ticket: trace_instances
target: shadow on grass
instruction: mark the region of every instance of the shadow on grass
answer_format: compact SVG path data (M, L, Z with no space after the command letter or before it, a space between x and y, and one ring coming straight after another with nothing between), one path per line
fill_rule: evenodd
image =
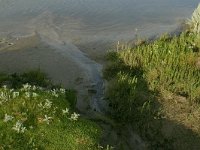
M161 97L159 91L151 91L148 86L149 85L143 76L144 72L141 67L130 68L130 67L123 63L123 61L118 57L116 53L111 53L108 56L109 63L104 70L104 77L109 81L109 85L107 91L107 98L110 104L111 109L113 110L111 114L116 121L121 124L121 130L123 130L123 126L130 123L137 134L139 134L145 143L147 149L160 150L189 150L187 149L195 150L200 149L200 137L198 133L196 133L179 122L166 119L165 114L161 112L163 112L162 102Z

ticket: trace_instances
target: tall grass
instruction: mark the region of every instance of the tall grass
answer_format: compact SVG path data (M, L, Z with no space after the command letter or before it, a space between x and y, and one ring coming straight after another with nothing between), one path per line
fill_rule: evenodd
M200 100L200 70L196 64L199 56L199 47L196 46L195 40L197 39L197 35L193 33L182 33L180 36L171 38L166 35L157 40L150 44L146 45L141 45L136 47L132 49L121 51L119 54L120 57L126 65L130 66L130 68L141 67L144 71L143 75L145 79L148 83L150 90L157 91L163 89L168 90L179 95L187 97L190 101L194 101L199 102Z
M196 33L190 32L183 32L181 35L172 37L165 35L150 43L144 43L135 47L122 50L118 52L112 52L107 55L109 62L107 66L104 70L104 76L109 82L109 86L107 92L107 97L113 110L114 117L119 121L133 124L137 131L139 131L145 140L150 141L149 146L150 149L155 149L160 148L167 149L173 149L172 141L174 140L170 137L166 137L163 135L162 128L163 115L160 101L169 95L165 93L171 93L177 97L183 98L192 104L196 104L200 102L200 69L198 62L200 55L198 41L199 37Z
M110 63L104 71L104 76L109 80L111 80L109 88L108 96L110 100L118 114L121 114L121 118L134 118L134 112L130 113L130 110L136 110L136 108L142 108L143 104L149 102L150 98L149 93L162 93L162 91L169 91L177 95L185 97L191 102L200 102L200 70L197 64L200 55L199 48L196 43L196 40L198 36L194 33L187 32L183 32L180 36L174 37L170 37L165 35L151 43L147 44L139 45L133 48L127 49L121 51L108 54L109 56ZM139 104L136 106L132 104Z

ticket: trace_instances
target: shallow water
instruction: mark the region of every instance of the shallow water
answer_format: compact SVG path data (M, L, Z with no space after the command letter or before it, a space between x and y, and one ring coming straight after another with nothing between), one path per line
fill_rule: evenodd
M0 33L10 33L16 35L20 35L29 34L35 32L49 32L48 36L52 38L63 39L70 41L86 42L91 42L101 40L111 40L111 41L132 39L136 34L147 37L153 35L174 30L182 20L190 17L195 7L197 7L199 0L55 0L0 0Z

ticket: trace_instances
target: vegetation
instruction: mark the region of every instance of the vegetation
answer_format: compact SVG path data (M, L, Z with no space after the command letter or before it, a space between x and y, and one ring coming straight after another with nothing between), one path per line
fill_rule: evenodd
M118 88L122 90L123 95L128 102L126 107L125 105L124 112L121 107L118 113L124 113L120 116L125 116L130 113L126 111L135 111L135 109L131 109L138 98L144 97L145 101L140 100L141 105L145 103L145 107L151 100L151 94L152 90L154 94L166 90L176 94L182 96L186 97L190 102L200 102L200 79L199 81L200 74L200 70L198 65L198 60L200 56L199 49L200 46L198 42L199 37L195 33L184 32L180 36L172 38L166 35L155 41L149 44L139 45L131 49L123 50L117 53L113 52L107 57L112 57L112 63L106 68L105 73L105 77L111 78L112 77L116 77L114 82L118 85L113 86L114 90L119 89ZM120 103L121 99L116 94L114 99ZM127 109L128 106L130 109ZM130 96L126 97L128 95Z
M196 29L193 31L191 27L190 30L182 32L179 36L174 36L164 35L155 41L147 42L143 42L130 48L123 49L119 51L109 52L107 56L108 62L104 70L104 77L110 82L107 91L107 97L113 110L114 117L118 122L125 123L129 122L142 137L146 144L148 149L200 149L200 130L199 126L200 120L197 119L200 113L199 107L200 97L200 37ZM197 12L200 7L193 13Z
M73 106L76 100L76 96L74 91L52 86L44 74L38 71L31 72L20 75L16 74L12 75L0 75L0 84L2 84L0 91L0 149L68 149L73 150L92 149L90 150L98 149L98 142L101 134L101 130L98 125L81 117L75 110Z

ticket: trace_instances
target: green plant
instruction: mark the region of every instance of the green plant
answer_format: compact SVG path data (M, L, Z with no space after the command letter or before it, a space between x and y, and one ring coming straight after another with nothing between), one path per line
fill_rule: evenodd
M74 91L61 88L54 88L50 89L42 86L33 85L33 82L42 85L43 81L47 80L33 71L33 74L29 73L26 73L22 75L17 75L17 78L13 78L13 76L3 75L7 77L6 80L9 86L5 85L0 88L0 149L14 149L18 150L25 149L83 149L89 149L93 150L97 148L98 141L101 134L101 130L98 125L88 120L84 119L76 112L74 108L74 104L76 100L76 96ZM17 81L17 85L9 83L16 83L14 80L19 78L20 82ZM32 83L30 84L21 84L25 81ZM12 86L16 88L14 90Z
M199 37L196 33L190 32L184 32L177 36L170 37L172 36L165 35L150 43L144 43L140 45L109 54L108 64L104 70L104 76L109 82L107 93L107 97L113 110L113 114L116 120L120 121L122 123L131 123L135 130L139 132L142 137L147 143L149 149L172 149L174 148L173 142L177 141L177 135L170 136L166 136L163 125L166 123L165 119L164 107L171 107L168 101L164 103L166 97L170 97L167 93L169 93L181 99L182 97L184 103L196 105L200 102L200 70L197 64L200 55L199 50L200 48L198 42ZM192 134L187 133L186 139L195 138L198 142L199 138ZM172 100L175 104L177 99L171 97ZM185 144L190 148L192 143ZM174 126L174 123L169 122L170 125ZM174 147L180 148L180 144ZM182 140L183 139L178 139L178 143ZM177 129L177 132L181 130Z

